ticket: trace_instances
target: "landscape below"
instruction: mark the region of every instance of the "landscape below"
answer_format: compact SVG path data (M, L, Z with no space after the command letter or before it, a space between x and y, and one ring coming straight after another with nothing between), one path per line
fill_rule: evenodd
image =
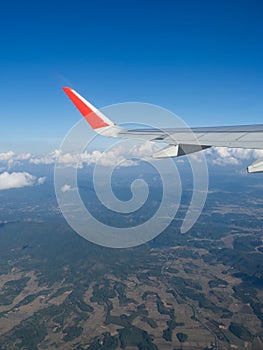
M59 213L55 199L47 190L42 206L37 206L34 201L37 196L27 194L34 189L21 190L19 195L1 191L1 196L5 203L5 217L0 227L0 348L4 350L27 349L74 349L78 350L113 349L251 349L263 349L263 253L262 230L262 187L257 183L246 187L239 184L241 191L236 191L234 178L229 178L220 192L216 186L222 187L222 183L212 184L206 207L195 226L186 234L181 234L179 230L182 215L176 218L166 230L153 241L141 246L128 249L113 249L97 246L83 239L71 230ZM14 205L18 197L21 205ZM38 191L45 191L39 186Z

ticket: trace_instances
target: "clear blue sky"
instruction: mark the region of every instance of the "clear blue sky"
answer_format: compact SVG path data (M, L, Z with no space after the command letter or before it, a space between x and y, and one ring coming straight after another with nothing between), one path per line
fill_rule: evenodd
M1 117L0 140L0 152L9 149L27 151L49 150L55 148L68 129L80 118L61 91L63 85L72 86L98 107L125 101L138 101L154 103L174 111L190 125L213 125L263 123L263 1L225 0L124 1L68 1L59 1L13 1L1 3L0 20L0 35L1 53L0 58L1 96L0 113Z

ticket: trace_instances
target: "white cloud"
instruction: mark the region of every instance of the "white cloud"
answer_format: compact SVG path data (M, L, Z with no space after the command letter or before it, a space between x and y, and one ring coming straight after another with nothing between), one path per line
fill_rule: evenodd
M30 153L16 154L12 151L4 153L0 153L0 162L8 165L8 169L15 165L24 161L28 161L30 164L41 165L39 164L50 165L55 164L56 160L61 166L72 167L78 166L80 168L87 166L96 164L107 167L110 166L119 166L123 167L132 166L138 164L139 160L135 160L131 158L151 158L152 154L157 150L157 146L150 142L146 142L138 145L125 144L114 146L108 150L102 151L97 150L91 151L85 151L81 154L75 153L62 153L59 149L44 155L33 155Z
M49 153L45 155L32 155L29 160L30 163L35 165L44 164L48 165L50 164L54 164L57 156L59 155L59 151L57 150L54 151Z
M152 156L159 148L155 143L147 141L139 144L126 143L118 144L107 150L103 151L98 150L90 151L84 151L83 153L79 154L73 152L63 153L60 150L56 150L47 154L41 155L34 155L30 153L15 154L12 150L5 153L0 153L0 163L6 166L4 169L9 169L18 163L25 162L32 164L38 165L42 164L47 165L53 165L57 161L61 166L68 167L77 167L82 168L85 166L93 165L97 164L105 167L112 166L116 166L125 167L137 165L142 159L146 160L157 161L152 158ZM208 156L208 161L214 164L222 166L225 165L236 165L241 164L243 160L258 159L263 157L263 150L253 150L249 149L217 147L205 151ZM194 153L193 157L197 157L199 155Z
M218 147L216 148L208 149L207 154L211 155L211 159L210 160L213 164L220 165L236 165L240 164L245 160L258 159L263 157L263 150L246 149L238 148L234 148Z
M12 160L15 155L16 154L12 151L7 151L9 152L1 153L0 154L0 160L1 162L5 161L9 161L11 158Z
M20 161L29 160L32 156L32 154L30 153L25 153L17 154L12 151L7 151L9 152L0 153L0 162L16 161Z
M28 160L32 157L32 154L30 153L21 153L23 154L19 154L15 156L15 160L19 161Z
M7 151L9 152L0 153L0 162L7 164L9 169L16 164L18 164L22 161L29 160L32 156L32 154L30 153L15 154L13 151Z
M72 188L70 185L66 184L61 187L61 191L64 193L69 191L73 189Z
M37 184L40 185L42 184L46 181L46 177L41 177L37 179Z
M120 145L115 146L108 150L104 151L95 150L90 152L86 151L80 154L74 153L62 153L61 151L57 150L45 155L39 156L32 156L29 160L30 163L35 165L42 164L54 164L57 158L58 164L68 167L77 166L81 168L84 166L92 165L96 164L107 167L108 166L122 166L120 167L132 166L138 164L138 160L130 159L133 158L144 158L151 157L156 150L156 146L150 142L146 142L142 144L130 146Z
M0 190L4 190L14 188L20 188L28 186L32 186L36 184L41 184L45 181L44 178L41 178L37 179L37 177L33 175L26 172L15 172L11 173L7 172L4 172L0 174Z

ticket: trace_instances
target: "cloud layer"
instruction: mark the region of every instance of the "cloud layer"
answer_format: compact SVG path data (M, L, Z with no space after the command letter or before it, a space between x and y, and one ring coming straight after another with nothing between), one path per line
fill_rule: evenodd
M39 165L41 164L50 165L55 164L56 159L61 166L70 167L82 167L96 164L107 167L108 166L117 166L124 167L137 165L141 159L150 159L153 161L152 156L158 149L157 145L148 141L141 144L122 144L116 145L104 151L95 150L93 151L85 151L81 154L73 153L62 153L58 150L42 155L34 155L30 153L15 154L12 150L4 153L0 153L0 163L6 165L10 169L17 164L27 162L31 164ZM242 161L258 159L263 157L263 150L253 150L249 149L217 147L218 148L212 148L206 151L207 159L208 163L209 163L221 166L228 165L237 165L242 164Z
M222 166L225 165L238 165L242 164L243 161L253 160L258 159L263 157L263 150L248 149L234 148L218 147L216 148L212 148L207 151L207 153L210 157L209 161L213 163L214 164Z
M125 167L138 164L138 160L134 160L134 158L138 158L138 159L150 157L157 150L156 145L150 142L146 142L139 145L128 145L130 146L117 145L103 152L104 151L95 150L90 152L86 151L80 154L76 153L61 153L61 151L57 150L44 155L34 155L30 153L16 154L11 151L4 153L0 153L0 162L5 163L10 167L22 161L27 161L31 164L39 165L44 164L48 165L55 164L56 159L60 165L71 167L74 166L82 167L96 164L107 167L108 166L118 166Z
M20 188L28 186L32 186L38 184L42 184L45 182L45 178L43 177L38 178L35 176L26 172L16 172L10 173L6 171L0 174L0 190L5 190L15 188Z

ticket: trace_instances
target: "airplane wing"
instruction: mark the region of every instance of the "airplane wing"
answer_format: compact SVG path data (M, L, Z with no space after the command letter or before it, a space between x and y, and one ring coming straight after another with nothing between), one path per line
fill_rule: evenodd
M63 90L95 131L103 136L124 138L166 143L169 145L152 155L156 158L176 157L195 152L200 151L213 146L218 147L227 147L253 149L263 149L263 125L232 126L212 127L181 128L161 129L144 128L136 129L125 129L115 124L96 108L75 91L71 88L65 87ZM247 170L251 173L258 172L263 172L263 157L250 165Z

